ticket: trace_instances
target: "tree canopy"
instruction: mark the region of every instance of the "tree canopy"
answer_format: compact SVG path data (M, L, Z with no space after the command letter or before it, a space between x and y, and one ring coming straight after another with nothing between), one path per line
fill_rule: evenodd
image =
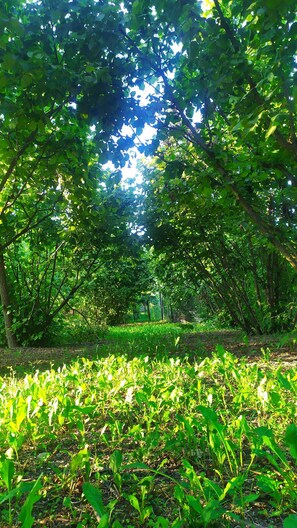
M56 257L62 251L75 252L80 269L87 259L86 269L95 261L103 245L110 245L113 225L118 231L121 227L120 199L113 194L118 178L110 175L108 183L99 166L109 157L109 150L113 152L113 162L121 163L121 150L117 148L116 137L136 103L133 99L125 96L125 63L117 58L124 50L123 42L112 34L120 23L121 14L106 2L104 4L62 1L56 2L32 3L15 2L2 4L0 19L2 25L0 55L1 69L0 81L1 127L0 145L1 153L1 219L0 232L2 301L8 341L11 347L17 343L13 329L13 309L9 295L4 260L27 251L26 259L41 251L46 254L56 272ZM63 300L59 289L60 302L64 302L71 291L81 283L81 279L76 279ZM86 251L86 245L91 238L92 251ZM18 328L24 323L23 319L16 324ZM68 263L74 270L77 265ZM51 304L49 292L47 301ZM117 221L113 221L118 212Z
M163 256L195 275L193 284L200 289L201 281L211 289L214 300L226 309L234 322L251 331L264 331L294 323L291 308L297 298L288 285L296 280L297 261L296 212L296 14L293 0L238 1L222 2L215 0L202 3L192 0L124 0L120 3L91 0L28 2L2 2L0 9L0 123L1 172L0 177L0 291L8 344L13 347L29 333L28 320L40 321L33 333L38 336L74 295L108 260L110 254L124 248L135 221L135 196L121 186L119 170L129 158L129 151L147 123L156 129L155 139L139 149L153 158L151 164L143 169L146 184L145 197L137 224L144 224L150 241ZM116 170L108 171L102 168L107 161L112 161ZM24 312L29 301L29 318Z
M296 202L296 79L295 49L297 28L294 2L237 2L221 3L215 0L207 14L197 2L157 2L153 11L150 2L138 1L133 3L131 21L125 36L134 51L136 64L146 81L156 87L148 109L154 116L154 125L158 131L154 148L159 141L165 147L157 152L178 177L185 171L198 174L197 191L203 194L217 190L226 202L236 201L247 217L264 236L268 245L273 245L296 271L296 216L294 206ZM193 158L185 164L180 161L181 148ZM166 149L168 140L175 148Z

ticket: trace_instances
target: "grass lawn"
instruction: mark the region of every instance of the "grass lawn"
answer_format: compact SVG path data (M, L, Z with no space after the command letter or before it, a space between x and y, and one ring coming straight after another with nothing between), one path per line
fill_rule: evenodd
M138 527L175 528L216 527L297 528L297 484L296 479L297 441L296 411L297 393L296 351L294 343L279 350L277 338L248 338L235 331L214 331L194 325L144 324L111 328L105 341L96 346L67 349L29 349L3 352L0 367L0 521L1 528L12 527L134 528Z

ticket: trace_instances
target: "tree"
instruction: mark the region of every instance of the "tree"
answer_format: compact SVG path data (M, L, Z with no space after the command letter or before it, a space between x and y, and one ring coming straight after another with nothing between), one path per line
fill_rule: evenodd
M296 16L293 1L267 0L252 3L233 0L226 5L214 0L207 14L195 0L156 0L153 6L149 0L124 0L119 7L107 1L62 0L37 3L14 0L2 3L0 10L1 35L0 40L0 125L1 172L0 177L0 292L9 347L17 344L13 331L14 309L10 300L7 271L11 274L13 263L7 260L30 232L63 212L64 218L74 218L75 227L88 218L100 178L100 164L112 158L117 168L127 160L127 150L142 130L145 122L153 124L158 132L149 152L156 153L182 182L184 164L171 153L182 147L194 159L192 177L199 192L220 197L225 212L234 201L238 204L238 217L255 225L267 249L273 248L297 271L296 226L296 181L295 80L296 76L295 59ZM150 85L153 91L144 101L138 101L137 90ZM124 135L123 124L131 126L131 138ZM118 183L119 173L114 171L114 186Z
M16 306L12 306L7 279L7 267L5 261L14 253L13 249L18 242L27 243L27 235L45 222L54 223L54 219L64 211L65 229L69 227L68 218L72 217L74 225L89 218L93 205L97 203L96 196L100 174L99 165L107 159L109 150L113 150L115 164L121 160L121 150L117 146L117 134L135 106L133 100L125 95L125 76L129 67L118 57L125 52L124 42L113 36L124 15L108 2L91 2L59 0L39 3L3 2L0 11L1 34L0 39L0 103L1 107L0 120L1 127L0 140L1 163L0 184L0 292L8 345L12 347L18 344L12 328Z
M183 288L196 293L197 303L208 305L210 314L219 314L248 333L272 332L291 329L294 325L295 317L293 307L296 302L295 288L296 276L286 261L280 257L273 247L269 248L265 247L265 241L250 223L246 222L244 214L236 203L229 201L228 207L218 191L202 192L199 183L200 177L190 154L182 148L171 148L167 143L165 152L167 159L165 163L158 157L143 170L146 183L145 189L144 224L148 239L154 244L157 263L156 271L168 291L177 292L182 302L184 295L180 293ZM180 177L179 164L183 164L183 173ZM174 161L168 163L169 156L174 156ZM177 305L173 297L173 304Z
M143 292L151 286L151 276L147 270L147 260L142 248L137 238L130 237L126 241L125 246L121 245L118 249L113 252L109 261L104 265L93 275L92 280L85 283L80 296L78 296L73 306L87 320L91 320L96 323L112 325L121 324L127 321L129 311L135 312L143 297Z
M57 331L57 323L63 322L73 305L74 297L78 295L81 302L80 292L87 283L94 286L94 278L112 265L115 255L119 255L122 247L127 246L129 241L128 222L128 206L131 200L127 193L118 188L111 190L102 187L93 197L92 207L82 219L76 219L65 201L60 203L54 218L49 218L36 227L32 229L8 250L7 268L13 306L15 307L13 327L14 333L22 344L43 343L48 341L53 332L53 323Z
M295 176L297 148L295 124L296 116L296 90L295 41L297 28L294 1L271 0L262 2L241 2L237 0L224 4L214 0L208 13L203 12L199 3L189 0L185 2L158 1L152 10L149 0L125 1L129 14L124 38L134 51L135 77L140 77L155 88L146 111L157 130L156 139L150 150L156 152L157 145L171 138L177 147L184 141L196 161L195 166L200 176L200 189L210 193L215 190L228 202L230 198L236 201L249 221L253 223L264 238L266 247L273 246L297 272L296 226L296 180ZM162 150L163 159L169 163L173 160L167 157ZM183 167L181 163L178 171L181 178Z

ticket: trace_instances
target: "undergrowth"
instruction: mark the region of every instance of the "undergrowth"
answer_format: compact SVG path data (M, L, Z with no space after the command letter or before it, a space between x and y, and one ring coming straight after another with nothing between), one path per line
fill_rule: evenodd
M297 436L296 418L297 374L293 369L286 370L271 366L268 359L261 365L249 364L245 358L238 359L218 345L211 357L199 357L199 350L194 358L180 348L181 325L145 325L113 328L110 332L108 343L99 348L94 359L83 357L59 368L1 377L0 404L0 516L2 528L10 526L28 528L32 526L92 528L150 527L161 528L260 526L282 526L292 528L297 526L296 506L297 500L296 478Z

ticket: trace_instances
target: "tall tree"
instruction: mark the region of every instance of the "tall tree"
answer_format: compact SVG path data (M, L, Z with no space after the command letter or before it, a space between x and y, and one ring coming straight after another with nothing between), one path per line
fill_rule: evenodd
M0 293L9 346L16 346L17 342L12 330L13 308L10 303L5 260L13 253L6 253L33 229L60 214L62 207L64 215L79 218L88 218L94 195L98 186L99 164L107 159L109 150L113 150L115 163L122 155L117 145L117 134L133 109L134 101L125 95L127 66L119 57L126 52L121 38L114 38L123 14L108 2L92 2L57 0L45 2L3 2L0 9L0 61L1 65L0 82L0 150L1 156L0 183Z
M182 290L182 286L191 287L196 294L203 291L204 298L213 314L215 305L217 313L228 314L228 319L248 333L260 333L287 330L294 326L295 318L293 307L296 303L296 275L287 262L272 247L268 248L263 237L246 219L238 204L224 198L215 190L207 190L199 183L201 178L191 154L181 147L167 145L163 148L166 161L161 161L160 156L150 163L143 172L146 183L145 188L144 224L149 242L154 244L157 261L157 270L167 290Z
M147 110L158 132L153 150L163 141L173 137L177 146L184 139L196 160L196 166L201 176L200 185L207 192L215 189L221 193L222 198L229 196L237 202L247 217L264 237L267 246L271 245L297 270L296 223L296 128L296 84L295 45L297 28L294 0L282 2L278 0L243 2L236 0L226 3L214 0L208 12L203 12L200 3L192 0L173 2L169 0L154 2L154 8L148 0L138 0L133 2L126 1L128 26L122 35L134 52L135 78L141 78L154 87Z

